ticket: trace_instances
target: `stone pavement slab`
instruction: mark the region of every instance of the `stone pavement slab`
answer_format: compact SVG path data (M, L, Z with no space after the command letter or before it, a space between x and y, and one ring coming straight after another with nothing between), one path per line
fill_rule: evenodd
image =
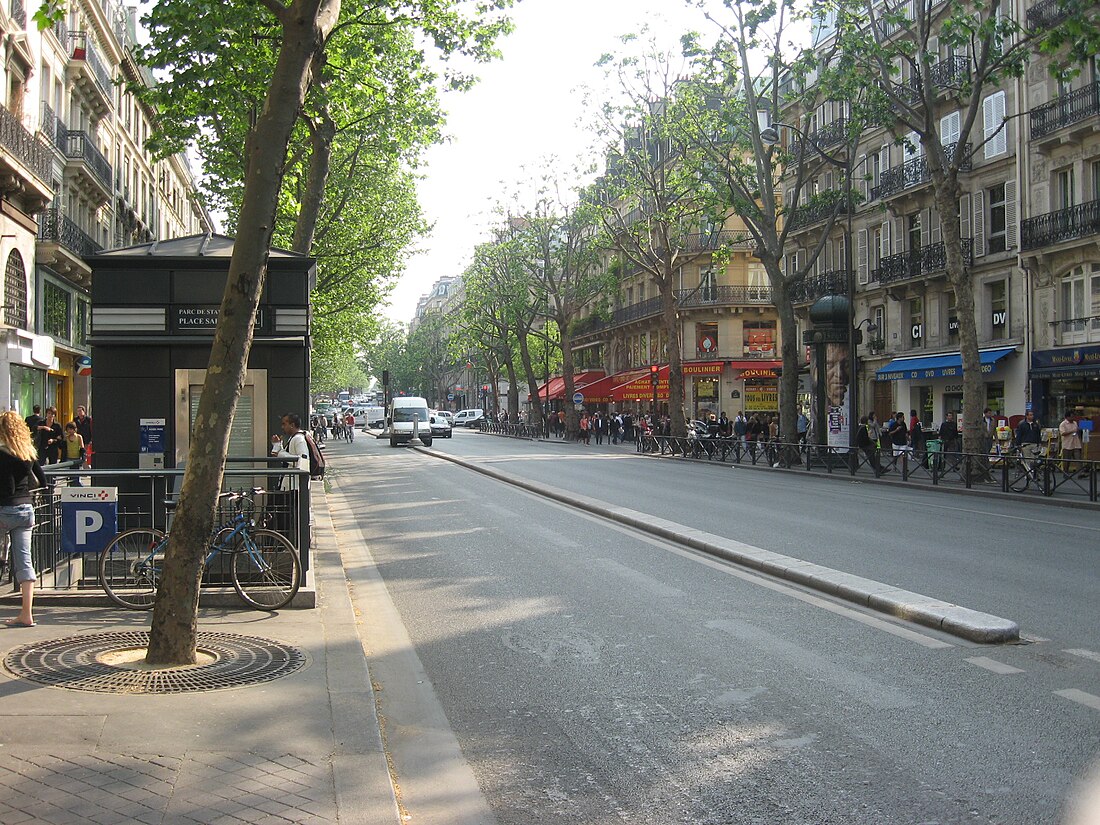
M313 563L319 607L269 614L242 608L202 608L199 629L261 637L302 649L307 664L288 676L249 687L171 695L115 695L46 687L0 670L0 823L103 823L227 823L400 823L379 729L370 677L324 494L314 494L315 536ZM0 658L16 647L42 640L147 628L152 614L105 608L59 605L43 600L36 607L38 626L27 629L0 629Z

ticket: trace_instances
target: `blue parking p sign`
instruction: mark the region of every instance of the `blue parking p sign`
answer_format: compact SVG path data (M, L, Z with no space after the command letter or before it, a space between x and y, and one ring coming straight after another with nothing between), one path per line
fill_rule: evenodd
M60 500L62 524L62 553L98 553L117 535L117 487L65 487L60 490Z

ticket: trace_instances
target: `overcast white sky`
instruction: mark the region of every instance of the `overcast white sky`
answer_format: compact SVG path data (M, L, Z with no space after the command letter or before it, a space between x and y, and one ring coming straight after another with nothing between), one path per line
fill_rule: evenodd
M427 217L436 227L419 245L420 253L411 256L405 274L392 293L386 314L395 321L409 322L419 299L441 275L461 274L490 220L489 211L494 199L502 194L501 183L524 179L522 168L554 154L568 166L591 141L578 124L582 111L579 85L599 85L603 73L593 65L602 53L615 50L620 34L636 31L647 21L652 31L675 43L685 29L705 30L697 10L688 9L683 0L521 0L512 12L517 30L502 43L503 59L479 69L480 82L471 92L447 96L449 143L430 149L418 193Z

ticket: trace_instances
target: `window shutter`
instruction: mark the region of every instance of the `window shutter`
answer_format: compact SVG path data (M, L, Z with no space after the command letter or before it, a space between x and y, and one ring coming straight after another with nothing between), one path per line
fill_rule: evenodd
M919 134L915 131L911 131L906 137L906 146L904 147L905 157L909 159L922 157L923 152L923 147L921 143Z
M867 158L867 154L860 154L859 161L857 166L861 171L858 181L858 192L863 202L867 202L868 196L867 165L866 167Z
M833 264L833 244L831 240L827 240L824 251L825 265L824 269L827 270L832 268Z
M999 91L993 95L994 103L994 121L999 128L1003 123L1005 128L1000 128L993 142L996 148L995 154L1002 154L1008 151L1008 135L1009 125L1006 121L1006 95L1004 91Z
M938 211L934 210L930 210L930 243L937 244L942 241L942 229Z
M972 255L976 257L985 255L984 217L984 191L979 189L973 193L972 197L973 209L973 238Z
M920 242L923 246L931 243L932 211L930 207L922 210L920 218L921 222L920 226L921 232Z
M959 205L960 227L960 238L971 238L971 219L970 215L971 201L969 194L964 194L960 199Z
M881 232L881 241L880 258L884 258L890 256L891 252L891 225L889 219L882 223Z
M805 267L805 250L798 249L795 256L796 271L795 275L801 275Z
M938 38L934 36L928 38L927 52L933 65L940 60Z
M983 103L983 115L984 137L986 141L984 149L984 157L988 159L994 157L1007 151L1007 126L1000 128L1005 119L1005 92L999 91L984 98Z
M857 266L859 283L864 284L868 283L868 232L865 228L858 231L857 258Z
M1016 233L1017 231L1017 215L1016 180L1007 180L1005 186L1006 248L1013 249L1017 247Z
M887 144L882 147L880 154L880 171L885 172L889 169L890 151L890 146Z
M830 192L833 188L833 175L831 171L827 171L825 175L825 189Z
M905 224L903 218L898 218L894 220L893 242L894 250L895 254L904 253L907 236Z
M789 188L786 193L785 205L788 211L792 210L795 205L794 200L794 188Z
M959 140L961 128L961 113L957 111L948 114L941 118L940 125L941 143L945 148Z

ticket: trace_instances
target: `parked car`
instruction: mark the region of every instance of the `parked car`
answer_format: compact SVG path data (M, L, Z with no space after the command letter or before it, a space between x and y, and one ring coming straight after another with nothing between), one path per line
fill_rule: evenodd
M451 411L447 410L441 410L435 412L435 414L447 420L447 422L453 426L453 422L456 414Z
M431 433L433 437L444 438L452 438L452 428L450 422L437 411L429 410L429 420Z
M455 427L463 426L468 428L477 426L484 417L484 411L481 409L467 409L459 411L456 415L452 424Z

